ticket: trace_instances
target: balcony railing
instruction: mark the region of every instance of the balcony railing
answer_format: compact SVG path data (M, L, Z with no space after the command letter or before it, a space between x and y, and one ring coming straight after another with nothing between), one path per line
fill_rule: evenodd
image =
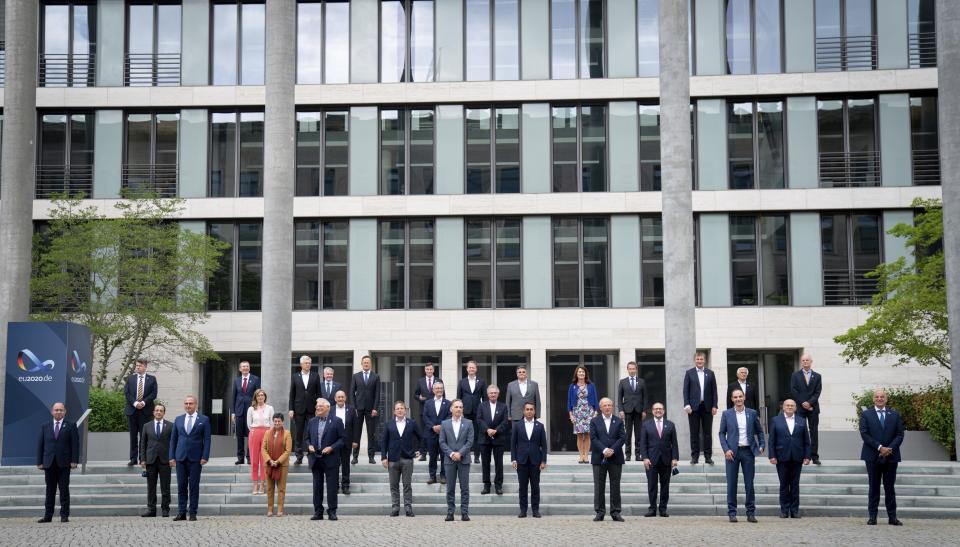
M38 68L38 83L40 87L87 87L95 85L95 60L96 56L95 52L88 54L56 53L40 54ZM90 51L94 51L92 43Z
M816 71L825 71L868 70L876 69L877 63L877 36L873 35L866 36L856 36L821 38L816 38L815 47Z
M823 292L825 305L862 305L869 304L872 300L873 295L877 292L878 283L876 278L868 278L864 275L872 270L859 269L851 270L841 269L843 270L823 270Z
M0 40L0 87L5 86L5 42Z
M912 163L913 185L937 185L941 183L940 176L940 162L938 149L928 149L926 150L914 150L912 153Z
M853 152L819 153L819 178L821 187L860 187L879 186L881 181L880 172L880 153L875 151L865 151L861 152Z
M180 86L181 62L181 57L180 53L142 54L132 54L128 53L125 57L124 66L124 81L126 86Z
M48 199L58 194L65 194L77 197L91 197L93 184L93 166L80 164L62 165L41 165L36 165L36 186L35 195L37 199Z
M908 37L908 46L909 68L920 68L935 67L937 64L937 55L936 32L923 32L921 33L911 33Z
M177 196L178 178L178 168L176 164L123 164L122 169L122 185L124 189L139 192L155 193L161 197L173 197Z

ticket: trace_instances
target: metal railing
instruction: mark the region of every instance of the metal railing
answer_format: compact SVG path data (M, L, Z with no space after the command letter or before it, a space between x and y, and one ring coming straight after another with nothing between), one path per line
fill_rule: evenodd
M908 46L909 68L919 68L936 67L937 63L937 55L936 32L922 32L908 34Z
M824 71L868 70L877 69L877 35L868 35L866 36L855 36L820 38L815 39L815 49L816 71Z
M178 176L178 166L174 164L123 164L122 169L122 188L135 191L155 193L161 197L173 197L177 196Z
M838 270L823 270L823 283L824 305L862 305L869 304L878 288L878 282L876 278L868 278L864 275L873 270L861 269L851 270L842 269Z
M913 185L937 185L941 183L940 176L940 162L938 149L927 149L925 150L914 150L912 153L912 163Z
M5 87L5 41L0 41L0 87Z
M93 176L93 165L84 165L80 164L62 165L36 165L36 186L35 195L37 199L47 199L59 194L67 194L71 196L86 197L92 196Z
M143 54L135 54L127 53L124 60L124 85L129 86L180 86L181 64L181 54L177 53Z
M87 454L89 426L87 423L88 418L92 415L92 409L88 408L77 421L76 425L79 430L80 428L82 437L80 441L81 443L81 474L86 474L87 458Z
M821 187L862 187L879 186L881 181L880 164L880 154L876 151L864 151L862 152L823 152L819 154L819 178Z
M58 53L40 54L38 64L38 83L40 87L87 87L95 85L95 62L96 56L95 52L88 54ZM94 51L92 43L90 51Z

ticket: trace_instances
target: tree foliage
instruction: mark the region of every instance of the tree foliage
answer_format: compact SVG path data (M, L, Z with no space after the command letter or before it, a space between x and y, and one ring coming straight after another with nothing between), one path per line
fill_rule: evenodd
M894 357L896 366L914 361L923 366L933 365L950 368L945 269L942 245L943 228L942 207L940 200L918 200L914 201L913 206L921 211L915 218L914 225L900 224L887 231L892 235L903 238L910 249L913 260L909 261L902 257L892 262L881 264L867 276L878 279L878 291L865 308L870 314L866 322L833 339L844 347L841 354L847 362L857 362L865 367L872 358L884 356Z
M53 200L50 221L35 236L33 274L31 292L34 319L48 321L73 321L90 327L92 337L95 387L117 389L130 372L137 357L145 356L158 365L176 368L176 361L217 358L207 338L195 329L207 320L205 283L215 270L225 245L206 236L184 229L175 220L182 210L184 200L140 196L121 200L114 205L118 213L109 218L76 198L60 197ZM108 366L115 363L117 374L108 379Z

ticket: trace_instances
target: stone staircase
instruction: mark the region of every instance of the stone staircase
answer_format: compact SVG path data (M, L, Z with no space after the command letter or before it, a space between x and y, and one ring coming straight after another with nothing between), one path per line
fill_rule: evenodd
M122 462L99 462L88 465L85 475L76 470L71 477L72 516L137 516L145 509L146 479L141 477L139 468L129 468ZM801 511L804 516L866 517L867 483L862 462L838 460L804 468L801 483ZM900 518L960 518L960 464L949 462L903 462L899 467L897 488ZM201 486L200 514L204 516L265 514L265 495L252 496L248 466L234 466L231 459L217 458L204 467ZM541 512L545 515L592 515L592 470L590 465L578 465L572 455L555 455L541 479ZM721 460L715 466L685 464L671 481L670 513L676 515L726 515L724 467ZM43 513L44 475L34 467L0 467L0 517L33 517ZM362 463L352 468L350 496L339 496L339 515L386 515L389 511L390 500L386 469L381 466ZM471 515L512 515L518 511L516 474L505 460L504 495L481 495L480 464L471 466ZM414 470L414 511L419 515L445 515L445 485L426 485L427 462L416 462ZM646 479L641 463L631 462L625 465L622 482L623 510L625 516L641 516L647 509ZM291 467L287 488L286 513L294 515L312 514L312 478L305 464ZM778 513L778 483L775 467L758 458L756 485L758 515L774 516ZM176 479L173 475L173 509L176 513ZM739 507L743 514L742 483Z

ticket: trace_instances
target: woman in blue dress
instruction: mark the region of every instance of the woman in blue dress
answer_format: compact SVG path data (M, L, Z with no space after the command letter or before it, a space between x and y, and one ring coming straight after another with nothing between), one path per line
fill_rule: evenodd
M590 445L590 422L597 412L598 406L598 399L595 386L589 379L589 374L585 366L581 364L576 367L571 385L568 390L568 412L576 439L579 456L579 463L584 464L589 463Z

